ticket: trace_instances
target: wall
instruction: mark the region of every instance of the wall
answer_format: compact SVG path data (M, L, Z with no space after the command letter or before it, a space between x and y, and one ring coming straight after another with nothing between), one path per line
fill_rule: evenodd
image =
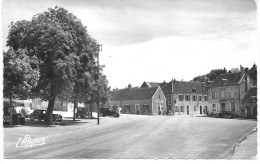
M166 98L162 90L160 89L162 88L158 88L158 90L157 90L152 98L152 114L154 115L158 115L159 113L159 109L162 114L165 113L167 108L166 103Z

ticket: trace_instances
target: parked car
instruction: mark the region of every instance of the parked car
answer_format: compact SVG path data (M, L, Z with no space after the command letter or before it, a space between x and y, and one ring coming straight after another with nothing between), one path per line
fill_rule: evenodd
M30 118L33 122L36 118L37 119L40 121L45 119L46 117L47 110L39 109L37 109L33 111L34 112L30 114ZM53 121L62 121L62 115L58 114L52 114L52 117Z
M217 114L218 119L219 118L233 118L231 116L231 112L229 111L223 111Z
M116 110L110 110L110 108L100 108L100 117L110 116L119 117L120 116L118 111Z
M231 116L231 112L229 111L225 111L224 114L224 118L233 118Z
M90 113L88 109L89 108L79 107L78 106L76 114L76 118L81 117L81 118L90 117Z
M22 126L25 122L25 115L24 117L23 113L16 113L16 112L13 108L12 119L12 124L15 125L19 125L20 123ZM3 119L3 124L5 125L9 125L11 120L10 117L10 112L4 112Z

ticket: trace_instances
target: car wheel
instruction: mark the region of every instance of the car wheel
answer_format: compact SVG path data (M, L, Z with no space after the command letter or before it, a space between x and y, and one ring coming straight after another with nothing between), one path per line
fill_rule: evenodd
M38 121L41 121L40 117L39 119L38 117Z

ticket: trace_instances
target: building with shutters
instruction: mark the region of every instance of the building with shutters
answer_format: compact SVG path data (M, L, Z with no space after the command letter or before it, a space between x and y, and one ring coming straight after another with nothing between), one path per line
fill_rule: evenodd
M236 73L229 73L223 74L219 76L209 85L208 90L209 108L209 112L216 113L222 113L220 112L230 111L232 116L237 117L241 117L245 115L245 110L241 109L241 101L243 98L247 93L249 89L249 88L253 86L253 81L248 73L248 68L244 69L241 65L240 68L240 72Z
M149 87L149 83L151 85L158 85L162 87L163 92L166 97L167 110L174 114L181 115L185 114L186 115L202 114L206 111L208 110L207 89L207 85L205 82L183 81L177 81L172 79L169 83L160 83L148 82L147 86L147 82L144 82L141 87L145 88Z

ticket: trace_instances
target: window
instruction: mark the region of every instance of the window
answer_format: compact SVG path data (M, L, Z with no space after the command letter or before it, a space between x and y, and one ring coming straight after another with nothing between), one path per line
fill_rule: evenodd
M206 96L204 96L204 101L208 101L208 97Z
M194 104L194 110L196 113L196 106Z
M170 106L169 104L168 109L171 110L171 105Z
M176 104L176 99L174 99L174 104Z
M159 96L159 101L161 98L160 97L160 93Z
M196 97L197 96L193 95L193 101L196 101Z
M196 89L192 89L192 93L196 93Z
M221 97L223 100L224 96L224 90L222 90L221 93Z
M168 104L171 105L171 101L169 101Z
M216 99L217 95L217 92L216 91L212 91L212 99Z
M185 101L190 101L190 95L185 95Z
M232 90L231 93L231 98L234 98L234 90Z
M216 111L216 104L212 104L212 111Z
M168 98L171 99L171 95L168 95Z
M179 101L183 101L183 95L179 95Z
M212 99L213 99L217 98L215 97L215 93L216 92L212 91Z
M198 96L199 101L202 101L202 96Z
M61 100L61 107L63 107L63 100Z
M113 105L110 105L109 108L110 111L113 111L114 107Z

